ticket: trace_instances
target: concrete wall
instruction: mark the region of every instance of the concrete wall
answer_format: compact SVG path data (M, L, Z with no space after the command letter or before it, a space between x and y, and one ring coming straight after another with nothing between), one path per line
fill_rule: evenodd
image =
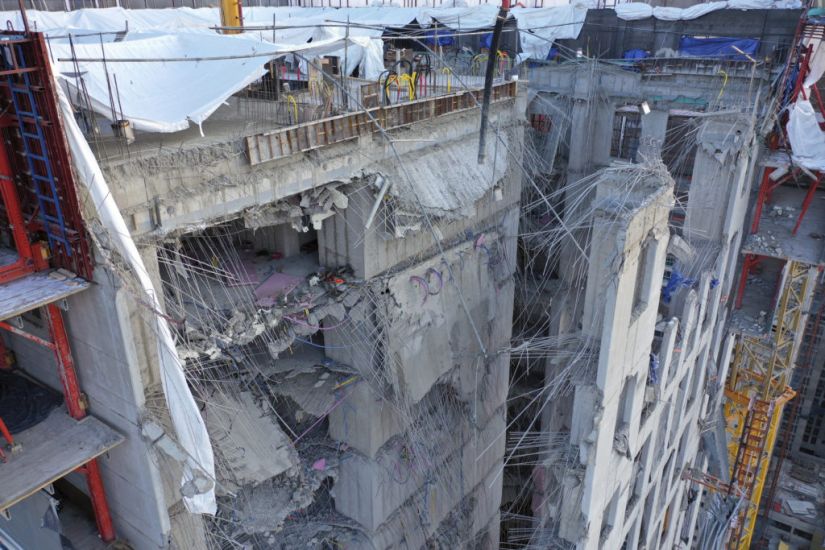
M600 399L597 403L597 413L592 416L592 427L580 444L580 460L587 460L581 511L586 530L581 536L579 547L590 549L621 546L622 504L630 478L632 450L622 457L614 449L615 430L622 426L628 433L628 449L636 449L644 389L658 301L659 283L663 273L668 234L667 227L669 210L672 203L672 184L665 181L649 190L648 204L629 215L605 210L595 220L590 256L583 328L601 341L595 387ZM597 203L619 189L604 184L598 191ZM587 418L590 406L574 405L574 417ZM643 281L640 290L634 290L640 277ZM616 263L617 258L623 258L621 264ZM605 533L605 525L612 527Z
M476 494L473 533L461 533L463 539L485 527L497 512L501 491L500 465L504 452L504 405L508 382L509 362L507 354L484 357L472 325L476 326L487 354L507 346L512 326L513 289L512 275L515 265L515 238L519 211L512 206L487 218L472 218L480 227L498 221L497 225L483 232L474 232L471 238L389 277L377 309L386 310L382 318L387 363L371 367L388 370L388 379L396 381L390 398L382 388L363 384L349 396L347 405L330 414L330 434L358 451L343 463L336 486L336 508L362 525L377 548L419 547L462 499ZM449 409L439 414L439 384L452 386L463 406L463 415ZM433 291L424 300L421 289L410 277L426 277L430 270L438 270L444 285L437 285L435 277L429 277ZM329 355L338 360L354 360L350 353L340 357L336 344L353 340L332 330L325 340L331 343ZM491 488L483 485L485 477L497 477ZM398 479L398 464L408 474ZM402 460L401 449L414 455ZM423 414L423 425L414 420ZM470 311L472 324L463 307Z

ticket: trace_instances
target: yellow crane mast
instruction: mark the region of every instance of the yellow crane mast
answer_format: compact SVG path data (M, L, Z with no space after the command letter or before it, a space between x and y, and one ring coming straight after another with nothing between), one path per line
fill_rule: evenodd
M771 330L764 336L740 335L736 345L726 385L724 411L729 439L728 449L731 467L731 482L728 491L735 487L746 502L737 517L733 519L727 545L728 549L749 549L761 498L784 406L796 394L788 385L804 327L804 310L810 298L810 283L815 267L789 259L782 270L782 284Z

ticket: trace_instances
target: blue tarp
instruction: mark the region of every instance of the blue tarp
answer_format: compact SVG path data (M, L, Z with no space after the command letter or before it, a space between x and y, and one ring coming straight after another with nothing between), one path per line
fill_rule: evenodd
M683 36L680 41L679 50L681 55L693 57L714 58L722 58L736 60L748 60L746 54L752 57L756 57L759 47L759 40L754 39L717 37L713 38L697 38L689 36Z
M452 33L443 29L438 31L434 30L429 30L424 36L424 42L429 46L436 46L436 34L437 36L438 46L452 46L454 43L454 37Z
M689 287L694 285L697 281L694 279L684 277L675 267L671 272L668 282L662 290L661 295L665 304L670 303L673 295L682 287Z
M490 49L492 42L493 33L491 32L485 34L481 36L481 40L480 42L481 48Z
M656 354L650 352L649 357L649 380L651 384L657 385L659 381L659 373L658 373L660 365L659 360Z
M632 49L625 51L623 55L623 59L629 60L644 59L650 56L650 55L647 51L639 49Z

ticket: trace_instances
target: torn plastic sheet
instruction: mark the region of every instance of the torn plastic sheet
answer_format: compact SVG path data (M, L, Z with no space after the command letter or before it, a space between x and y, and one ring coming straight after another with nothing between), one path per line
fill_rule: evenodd
M825 134L821 129L814 109L809 101L800 97L791 109L787 126L787 131L792 151L793 161L803 167L812 170L825 170Z
M188 386L181 361L178 357L173 337L166 320L158 314L154 318L162 386L166 402L179 444L188 457L183 466L181 486L185 506L190 513L213 514L217 511L214 486L215 474L213 452L205 424ZM61 87L57 86L62 117L76 172L89 193L100 221L120 254L136 277L145 296L154 311L162 311L157 292L98 164L74 117L74 113L67 97Z
M554 41L561 39L577 39L584 24L588 8L578 5L561 6L546 8L514 8L511 12L517 22L522 52L519 56L520 61L527 58L543 60L547 58Z
M150 132L174 132L187 129L191 122L200 125L231 96L263 76L268 60L295 53L308 57L338 54L343 51L345 40L336 36L305 44L274 44L261 41L247 35L243 37L184 32L179 33L130 33L124 41L101 44L75 44L74 48L79 68L79 74L73 62L71 48L67 41L52 41L51 50L60 77L73 94L77 92L78 77L82 78L95 111L108 118L112 117L109 89L118 91L114 102L118 118L129 120L135 129ZM376 41L367 37L350 37L349 52L353 62L362 65L366 78L376 78L383 67L383 57L379 55ZM105 53L107 73L101 60Z
M498 6L485 4L471 7L441 8L425 8L421 10L417 18L420 26L431 26L436 22L440 25L455 30L463 30L468 31L493 27L499 10Z

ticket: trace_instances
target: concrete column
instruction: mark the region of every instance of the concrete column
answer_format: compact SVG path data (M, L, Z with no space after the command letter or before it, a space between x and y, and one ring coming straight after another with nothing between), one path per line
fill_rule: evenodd
M639 151L640 157L653 158L661 156L662 148L664 144L668 118L668 111L654 110L648 114L641 117L641 135L639 147Z
M568 170L569 174L584 174L593 161L589 144L591 136L588 131L589 123L590 105L585 101L577 99L572 102L571 117L570 147L568 161Z
M293 256L299 254L301 243L301 235L288 224L281 224L273 228L256 232L256 246L258 241L258 233L267 232L271 231L271 238L265 240L267 243L271 243L272 250L279 252L285 257Z

